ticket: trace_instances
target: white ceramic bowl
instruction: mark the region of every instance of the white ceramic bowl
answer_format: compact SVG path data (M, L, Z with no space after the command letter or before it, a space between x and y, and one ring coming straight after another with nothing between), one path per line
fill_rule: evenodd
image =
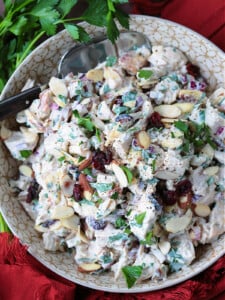
M143 283L135 285L131 290L127 288L125 282L115 282L111 273L96 276L78 272L72 257L64 253L53 253L47 252L43 249L42 240L37 232L33 229L33 223L20 205L17 200L10 192L8 183L9 179L16 174L17 170L15 162L9 155L4 146L0 143L0 205L1 211L9 226L14 234L19 237L22 243L27 245L30 253L46 266L60 275L74 282L91 288L108 291L117 292L142 292L160 289L177 284L197 274L210 266L220 257L224 254L225 235L221 236L218 240L211 245L207 245L201 248L197 253L197 259L193 262L191 266L182 271L170 275L166 281L160 282L147 281ZM152 44L161 44L172 45L184 51L192 62L200 66L202 74L210 85L211 89L221 86L225 86L225 54L213 44L198 34L178 24L157 18L144 16L131 16L130 25L130 30L140 31L148 36ZM2 98L15 94L20 91L28 78L32 78L41 83L47 83L51 76L57 74L57 65L60 58L64 52L74 45L74 42L66 32L62 31L42 44L33 51L13 74L6 85L2 94ZM93 37L104 30L86 24L82 24Z

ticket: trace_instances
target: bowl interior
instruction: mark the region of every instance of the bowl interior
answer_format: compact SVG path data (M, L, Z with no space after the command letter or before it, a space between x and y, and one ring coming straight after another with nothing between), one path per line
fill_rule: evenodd
M197 274L215 262L218 258L224 254L224 246L225 240L224 235L211 245L207 245L199 249L196 259L191 266L184 270L170 275L166 281L162 282L158 282L150 281L139 284L128 290L124 281L119 281L115 282L111 273L108 273L96 276L77 272L73 257L64 253L51 253L44 251L41 238L37 232L33 229L33 223L20 205L16 198L12 193L9 187L8 180L17 174L17 168L15 162L9 155L1 142L0 149L0 206L2 213L14 234L19 237L23 244L27 244L29 252L46 266L60 275L76 283L93 288L107 291L118 292L142 292L160 289L176 284L189 278ZM186 28L175 23L153 17L141 16L131 16L130 25L131 30L139 31L147 35L153 45L158 44L171 45L177 47L186 53L192 63L197 64L201 69L202 74L208 82L212 90L220 86L224 85L225 80L224 75L225 64L224 53L214 45L198 34ZM73 46L74 42L66 32L62 31L42 44L33 51L13 74L4 89L1 97L4 98L15 94L20 91L28 78L34 79L39 83L47 83L52 75L56 75L58 62L63 53ZM104 30L83 23L82 24L93 37ZM13 120L8 120L11 124L13 124Z

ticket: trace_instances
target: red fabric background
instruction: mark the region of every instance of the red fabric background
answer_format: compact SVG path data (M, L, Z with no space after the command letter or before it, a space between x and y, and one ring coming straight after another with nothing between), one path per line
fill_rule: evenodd
M90 289L79 286L59 276L46 268L42 265L27 252L25 247L21 245L18 239L5 232L0 235L0 299L3 300L182 300L204 300L215 299L214 297L219 295L224 291L225 285L225 256L221 257L214 265L199 275L176 286L157 291L145 293L133 294L124 294L103 292ZM225 298L217 298L217 300L221 300Z
M155 0L130 0L130 4L132 5L131 11L135 14L142 14L162 17L162 18L170 20L186 26L194 30L209 39L219 47L225 51L225 0L163 0L159 1Z
M159 291L137 294L116 294L94 290L75 285L75 284L64 279L47 269L26 252L26 248L22 246L17 238L13 238L9 235L5 233L0 235L0 300L7 300L94 300L181 300L221 300L225 299L225 295L223 293L225 289L225 256L221 257L214 265L199 275L176 286ZM143 14L157 16L182 24L198 32L212 41L219 47L225 51L225 0L166 0L162 1L152 0L130 0L133 13Z

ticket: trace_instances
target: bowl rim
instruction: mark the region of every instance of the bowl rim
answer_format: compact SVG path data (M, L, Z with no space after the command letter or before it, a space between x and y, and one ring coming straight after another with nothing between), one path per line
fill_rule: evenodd
M215 263L219 258L225 254L225 248L222 252L209 261L207 261L201 269L199 268L190 274L189 274L178 279L170 279L170 282L167 283L167 279L164 283L163 281L162 287L159 286L151 287L151 279L149 282L149 288L144 288L141 286L135 286L130 289L126 288L122 288L119 292L122 293L138 293L154 291L163 289L174 286L197 275ZM202 39L208 44L212 47L217 49L217 51L225 57L225 54L222 49L221 49L205 37L191 29L185 26L175 22L157 17L141 15L133 15L132 13L130 21L132 22L132 19L136 20L144 18L160 21L166 24L171 24L176 27L176 26L181 27ZM52 42L56 37L64 33L66 31L65 29L60 31L55 35L48 38L43 42L36 47L25 59L20 65L13 73L10 77L3 90L0 99L4 98L5 93L7 90L10 83L14 80L15 74L19 71L17 70L29 61L31 53L33 55L40 50L39 49ZM63 277L71 281L70 277L54 267L45 262L40 256L36 254L31 245L27 249L30 254L41 263L54 272ZM94 284L90 281L87 285L82 281L78 279L77 281L72 281L73 282L89 288L93 288L93 289L117 293L119 288L109 288L99 287ZM18 236L16 231L12 227L6 216L0 204L0 210L10 229L15 236ZM21 240L22 244L27 246L26 243ZM88 23L85 22L81 22L80 25ZM225 238L224 233L221 238Z

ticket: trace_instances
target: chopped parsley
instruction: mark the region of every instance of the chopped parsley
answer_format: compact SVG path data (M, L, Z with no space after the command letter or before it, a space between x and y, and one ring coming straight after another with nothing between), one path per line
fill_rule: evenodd
M112 189L113 188L113 184L111 183L91 183L91 186L97 190L97 191L102 192L106 192Z
M197 151L203 147L204 145L208 143L211 147L215 149L216 145L212 138L210 130L210 128L205 124L204 123L200 124L193 122L186 122L179 120L175 122L174 123L175 127L182 131L184 134L184 142L182 148L182 150L186 153L188 153L192 144L195 147Z
M123 228L127 226L127 223L125 219L121 217L118 217L115 222L115 227L118 229Z
M106 59L106 65L107 67L111 67L117 63L117 57L115 56L108 56Z
M58 158L59 163L60 162L62 162L67 158L65 156L62 156Z
M145 79L146 80L150 78L151 78L152 74L153 76L153 71L151 70L141 69L143 70L139 70L138 73L138 77L141 78Z
M133 175L129 168L125 167L126 166L121 166L121 168L124 172L127 178L129 185L131 183L133 179Z
M92 121L90 117L91 116L81 117L76 109L75 111L74 109L73 114L77 119L78 121L78 125L82 127L91 132L94 132L95 128L95 126Z
M20 150L20 154L22 158L27 158L32 154L32 150Z
M128 288L131 288L140 277L142 274L143 270L143 266L126 266L122 268L122 272L125 278Z
M145 217L146 216L146 212L142 212L144 213L141 213L137 215L135 215L135 220L138 225L142 225Z

